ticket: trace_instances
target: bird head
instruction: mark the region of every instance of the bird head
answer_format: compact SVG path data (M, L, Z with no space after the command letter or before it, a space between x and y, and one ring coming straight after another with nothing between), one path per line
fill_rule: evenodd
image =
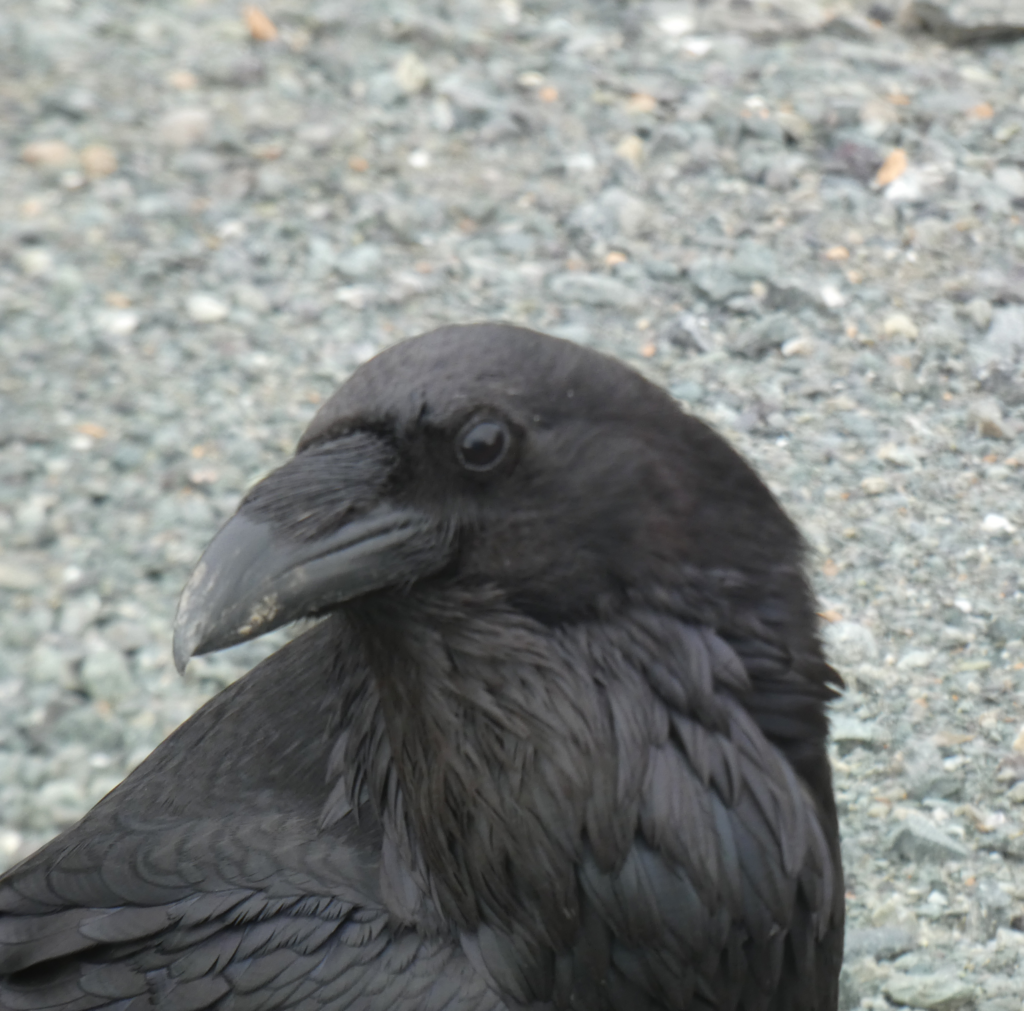
M665 392L619 361L563 340L502 323L444 327L392 346L358 369L318 411L289 462L255 485L206 550L180 597L173 652L180 670L192 656L221 649L301 618L323 614L353 601L457 584L501 595L510 605L545 623L560 624L615 606L618 600L652 586L671 588L693 572L790 573L799 568L800 536L748 465L713 430L683 412Z

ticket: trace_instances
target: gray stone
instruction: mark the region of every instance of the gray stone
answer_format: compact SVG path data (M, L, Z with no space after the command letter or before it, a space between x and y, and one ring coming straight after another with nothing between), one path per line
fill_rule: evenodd
M852 41L867 42L876 40L880 34L880 30L876 23L856 11L846 10L838 13L828 19L822 27L821 31L825 34Z
M324 280L336 266L338 257L333 244L327 239L319 235L313 235L309 241L309 252L308 271L310 278L318 282Z
M1006 440L1011 440L1015 433L1015 426L1003 416L1001 407L997 399L989 397L980 399L972 403L969 416L978 434L986 438Z
M361 279L369 277L379 272L383 261L383 255L379 246L371 243L364 243L355 247L337 259L335 265L340 272L347 277L354 279Z
M839 1011L852 1011L860 1006L861 1001L877 995L883 982L891 973L891 969L881 969L872 958L852 958L844 952L844 962L839 979L839 998L838 1005Z
M121 652L128 653L136 651L146 645L151 639L146 627L141 623L125 619L121 619L103 626L102 633L105 640Z
M371 76L367 84L367 100L373 104L386 107L394 104L408 94L403 88L399 81L391 70L383 70Z
M82 664L81 677L83 684L91 698L95 700L115 703L134 692L134 683L126 659L120 651L101 641L92 643Z
M781 347L798 333L790 316L784 313L773 313L751 324L743 326L729 341L729 348L733 353L746 358L759 358L770 351ZM737 308L738 299L733 299L728 302L730 308Z
M602 275L571 272L557 275L550 282L551 291L560 300L566 302L574 302L595 306L607 306L625 308L639 308L642 303L642 296L639 290L613 278Z
M894 974L883 986L883 991L890 1000L899 1005L931 1011L955 1011L971 1002L975 995L974 987L948 972L922 974Z
M611 240L618 238L634 238L646 231L650 223L650 213L647 203L638 197L618 187L611 187L600 194L596 200L585 203L576 208L569 217L569 224L592 235Z
M205 291L191 294L186 300L186 311L189 317L193 322L205 324L220 322L228 316L231 308L229 302Z
M946 41L956 44L967 44L987 40L1012 37L1024 35L1024 9L1019 0L913 0L910 6L910 15L926 28Z
M993 173L993 180L995 184L1012 198L1016 200L1024 200L1024 170L1015 165L1004 165L996 168Z
M878 927L849 928L846 932L844 946L844 960L851 962L864 957L869 957L879 960L890 960L916 948L916 932L900 927L885 926Z
M986 330L992 321L992 303L986 298L979 298L973 298L964 306L973 324L980 330Z
M30 678L33 682L41 684L56 684L66 688L71 688L74 682L71 671L71 664L68 656L47 643L38 643L29 656L28 673Z
M67 711L57 718L48 730L52 739L72 743L82 743L95 750L115 753L125 746L124 731L118 720L95 705L83 704Z
M0 590L30 590L40 586L43 580L38 566L20 562L15 559L0 559Z
M961 843L955 840L926 817L916 812L910 812L904 824L896 831L892 844L892 850L905 859L917 862L938 862L965 859L969 856L969 850Z
M644 268L649 276L654 279L665 281L674 280L680 277L683 273L683 269L677 264L670 261L659 259L649 259L644 261Z
M689 278L700 291L713 301L722 302L735 295L750 293L750 284L723 264L711 261L699 261L689 269Z
M1013 902L1011 896L1002 888L997 880L991 877L983 877L978 880L971 897L971 910L969 918L970 929L976 938L987 941L995 937L999 929L1009 927L1013 912Z
M102 604L98 595L93 592L87 592L66 601L62 609L58 627L61 634L72 637L81 635L85 630L95 622L100 613Z
M217 86L242 88L255 86L263 82L265 75L265 67L262 60L252 53L241 51L220 53L216 58L202 64L199 69L201 77L209 84Z
M897 662L897 668L901 670L921 670L930 666L935 658L935 651L928 649L912 649L903 654ZM898 458L896 454L909 447L893 447L894 451L889 453L888 460L904 465L903 460Z
M996 645L1003 646L1008 642L1014 640L1024 640L1024 617L1013 615L995 617L986 628L986 635Z
M992 378L1000 373L1010 377L1024 361L1024 305L1007 305L993 308L990 326L983 340L972 349L975 363L983 380Z
M689 350L695 350L706 353L715 350L716 345L706 319L702 319L691 312L682 312L670 318L660 329L660 337L677 347Z
M822 631L822 638L831 661L839 667L848 667L876 661L878 657L878 646L874 634L862 624L847 620L827 624Z
M284 197L295 188L298 182L298 175L294 167L285 161L272 161L259 167L256 173L256 188L259 194L265 197L273 199Z
M848 716L839 714L831 718L830 738L836 743L841 754L847 753L856 747L876 748L883 742L878 729L875 724L867 722Z
M598 202L617 232L628 238L636 237L644 231L648 223L650 214L648 206L643 200L617 187L613 187L603 192L599 198Z
M908 742L904 764L904 774L907 793L912 799L921 800L927 797L934 798L952 798L959 794L963 786L963 774L958 771L947 771L942 765L942 756L937 747L930 739L920 739Z
M770 280L776 275L779 269L778 258L774 251L760 243L748 240L740 244L739 248L729 265L732 272L740 278Z
M1002 996L979 1002L975 1005L976 1011L1020 1011L1021 1007L1021 1001L1019 996Z
M191 107L170 111L157 123L157 142L172 147L184 148L197 145L207 138L212 126L212 115L207 109Z
M817 286L808 278L800 275L773 280L768 301L771 308L789 313L795 313L805 309L820 310L827 307L821 294L821 286Z
M96 97L93 92L83 88L74 88L64 94L48 99L46 104L55 110L75 119L85 119L95 111L97 104Z

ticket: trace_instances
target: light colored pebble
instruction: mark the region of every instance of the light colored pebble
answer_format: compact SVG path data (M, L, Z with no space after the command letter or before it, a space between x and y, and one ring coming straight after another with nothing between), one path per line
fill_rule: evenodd
M168 113L157 123L156 134L158 142L171 147L186 148L197 145L207 138L212 126L212 115L207 109L196 107L178 109Z
M1014 199L1024 200L1024 170L1015 165L998 166L993 173L993 180L996 185Z
M1008 535L1014 533L1017 528L1006 517L1000 514L993 513L989 513L982 519L981 528L985 533L993 535Z
M854 621L842 620L826 624L822 636L829 655L835 663L841 666L852 666L875 661L879 653L877 641L870 629Z
M913 340L918 336L918 326L908 314L900 312L896 312L887 316L883 323L883 332L886 337L901 337Z
M205 324L219 322L225 319L230 313L230 305L224 300L214 295L207 293L194 293L187 298L186 307L189 317L195 322Z
M62 635L73 637L78 637L95 622L99 615L102 607L101 599L95 592L90 591L68 599L63 605L59 621L59 630Z
M923 974L894 974L883 985L884 992L895 1004L928 1011L954 1011L972 1002L975 996L974 987L949 972Z
M934 651L926 649L912 649L902 655L897 664L897 668L908 670L915 670L922 669L929 666L933 661L935 657Z
M111 336L118 337L125 337L131 335L138 328L141 318L139 313L130 309L113 309L100 312L97 317L97 325L104 332Z
M21 151L21 158L25 163L42 170L54 170L67 168L77 164L77 157L73 149L66 142L59 140L38 140L25 145Z
M97 143L85 146L79 154L81 166L86 176L92 179L96 179L113 174L118 170L118 162L117 155L114 149L108 145Z
M991 322L993 314L993 307L990 301L981 297L975 297L968 302L965 307L967 314L974 324L981 330L987 329Z
M395 79L403 92L408 95L415 95L424 89L429 81L430 75L428 67L415 52L410 51L402 55L396 63L393 71Z

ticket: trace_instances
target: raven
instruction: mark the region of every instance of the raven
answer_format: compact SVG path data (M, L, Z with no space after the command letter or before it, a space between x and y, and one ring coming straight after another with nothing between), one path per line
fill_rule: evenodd
M826 751L827 705L841 684L822 656L799 533L753 470L711 429L681 411L666 393L612 357L505 323L444 327L391 347L357 370L315 416L292 459L255 486L205 551L181 597L173 645L177 665L303 617L322 619L203 707L81 821L0 878L0 1008L24 1010L356 1009L363 1011L656 1011L830 1011L836 1007L845 909L837 823Z

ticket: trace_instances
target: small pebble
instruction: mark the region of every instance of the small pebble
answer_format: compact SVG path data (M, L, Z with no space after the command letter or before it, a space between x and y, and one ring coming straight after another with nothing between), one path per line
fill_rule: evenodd
M969 850L962 844L951 837L927 817L912 811L895 835L892 844L893 850L900 856L907 860L926 862L940 862L963 859L969 856Z
M993 173L993 183L1015 200L1024 200L1024 170L1017 166L999 166Z
M615 148L615 153L625 161L638 168L644 157L644 143L641 137L634 134L628 134L619 141Z
M640 292L635 288L615 279L601 275L577 273L568 273L555 276L550 283L551 290L555 297L565 302L577 302L585 305L630 308L638 308L642 303Z
M156 136L159 143L172 147L185 148L195 146L207 138L212 125L212 116L208 110L196 107L181 109L168 113L157 123Z
M1003 534L1008 535L1014 533L1016 528L1006 517L995 513L989 513L982 520L981 527L984 533L998 535Z
M883 987L885 993L895 1004L928 1011L955 1011L973 1002L975 995L974 987L949 972L932 974L895 974L886 981Z
M39 140L25 145L21 151L21 158L25 163L42 170L49 171L67 168L77 164L78 159L72 148L64 142L59 140Z
M893 313L886 317L883 324L883 333L888 337L902 337L913 340L918 337L918 327L906 313Z
M876 496L884 493L890 489L892 485L891 479L884 475L869 475L861 480L860 486L867 495Z
M41 277L50 273L55 265L55 257L50 250L40 247L32 247L25 249L19 250L17 254L17 261L23 272L29 277Z
M853 666L877 660L879 652L878 643L873 633L863 625L848 619L828 623L823 630L823 639L833 661L841 666Z
M917 649L908 651L898 660L897 667L903 669L922 669L928 667L934 659L935 653L930 650L920 650Z
M223 320L230 314L230 305L222 299L207 293L197 293L189 296L186 302L187 313L194 322L206 324L218 322Z
M430 78L428 67L419 57L416 53L410 51L404 54L396 63L393 72L398 85L405 94L412 95L419 93L425 88Z
M138 312L128 309L107 310L100 313L97 318L98 325L105 332L114 337L125 337L131 335L138 327L141 318Z
M107 145L97 143L88 145L82 149L79 156L81 166L86 176L91 179L98 179L115 173L118 169L118 161L116 153L113 148Z
M971 405L970 415L980 435L991 439L1012 440L1014 432L1003 416L1000 404L995 398L987 398L975 402Z
M98 594L91 592L87 592L78 596L72 597L65 602L61 611L59 622L59 629L62 635L73 637L79 636L97 620L102 608L102 603Z
M993 312L993 306L987 299L979 297L975 297L966 304L966 312L975 325L979 330L983 330L987 329L992 320Z
M1006 792L1006 797L1011 803L1018 804L1024 804L1024 782L1018 782Z
M124 655L119 651L100 641L91 647L82 664L81 671L81 680L90 698L96 701L116 703L132 694L135 685Z
M275 25L264 11L255 5L247 5L243 11L245 24L253 40L257 42L271 42L278 38L278 31Z

